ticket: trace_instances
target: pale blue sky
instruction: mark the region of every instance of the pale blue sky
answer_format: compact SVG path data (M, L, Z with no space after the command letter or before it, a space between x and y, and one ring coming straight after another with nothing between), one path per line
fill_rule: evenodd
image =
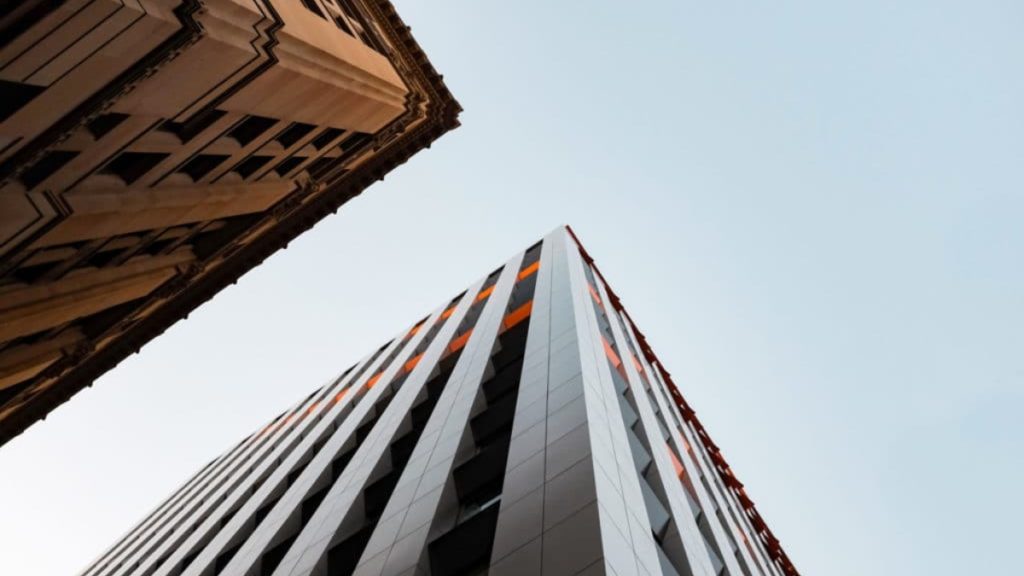
M0 451L0 575L70 574L85 566L198 467L511 255L562 222L572 224L700 415L801 572L815 576L1007 574L1016 571L1024 503L1024 265L1024 5L1018 2L683 2L526 2L398 0L397 7L463 106L463 125L282 251Z

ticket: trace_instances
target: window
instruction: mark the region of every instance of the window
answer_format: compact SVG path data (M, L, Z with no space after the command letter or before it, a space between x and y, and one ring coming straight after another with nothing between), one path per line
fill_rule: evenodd
M136 181L170 155L165 153L153 153L123 152L104 167L101 173L116 175L129 185Z
M316 128L314 125L302 123L294 123L276 137L276 140L281 143L284 148L289 148Z
M49 177L71 160L79 154L77 152L67 151L55 151L48 152L38 161L35 164L23 171L20 177L21 182L29 189L33 188Z
M87 123L86 127L96 140L98 140L108 133L128 118L128 115L116 113L102 114Z
M321 18L327 20L323 12L317 3L313 0L301 0L303 6Z
M271 156L258 156L254 155L247 158L237 165L233 171L245 178L247 178L275 158Z
M344 131L336 128L327 128L313 140L313 146L318 150L322 150L340 137Z
M284 177L290 173L307 159L305 156L294 156L284 160L275 166L274 170L279 176Z
M223 117L227 113L221 110L211 109L195 115L187 121L183 122L177 122L170 120L164 122L156 129L158 130L175 134L183 143L187 142Z
M229 137L233 138L243 146L245 146L254 140L278 122L274 119L258 116L250 116L232 129L228 134Z
M5 80L0 80L0 93L2 93L4 98L4 105L0 111L0 122L4 121L30 102L37 96L45 90L45 86L38 86Z
M201 154L194 157L179 169L178 172L187 174L195 182L197 182L230 157L226 155L213 155Z

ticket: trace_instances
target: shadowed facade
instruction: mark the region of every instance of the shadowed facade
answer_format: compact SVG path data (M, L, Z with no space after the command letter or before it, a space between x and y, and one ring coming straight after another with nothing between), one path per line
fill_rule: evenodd
M0 349L0 443L6 442L264 259L456 125L460 108L388 2L381 0L30 0L10 3L0 11Z

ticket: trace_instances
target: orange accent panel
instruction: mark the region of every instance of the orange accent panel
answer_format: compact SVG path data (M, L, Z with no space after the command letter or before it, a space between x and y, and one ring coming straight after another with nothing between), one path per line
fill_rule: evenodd
M372 377L366 384L366 388L369 389L373 387L381 377L382 373L378 373Z
M422 322L421 324L418 324L412 328L409 332L406 337L407 338L411 337L418 333L418 332L422 326Z
M602 341L605 353L608 358L612 363L617 370L621 364L621 360L606 339L602 335Z
M454 311L456 306L454 305L453 305L447 309L441 314L441 318L443 319L447 319L448 318L452 315Z
M422 353L411 359L405 363L404 368L406 372L410 372L413 370L423 357L424 353Z
M494 289L494 285L493 285L483 290L477 295L476 300L478 302L483 300L487 298L492 293Z
M349 391L349 388L345 388L340 391L336 395L332 401L336 404L342 401Z
M450 343L449 349L451 352L455 352L461 349L465 345L472 333L472 328L457 338Z
M510 329L530 316L532 312L532 300L531 300L521 306L506 316L503 321L503 325L505 329Z
M676 456L673 450L667 445L667 450L673 463L674 468L677 476L681 477L685 474L685 470L683 465Z
M631 354L631 357L634 365L638 372L642 374L643 372L643 367L639 360L638 359L635 354Z
M595 288L592 285L588 284L589 291L591 296L595 303L599 306L603 306L601 299Z
M521 271L518 276L518 280L523 280L536 273L539 268L539 260L530 265L526 268Z
M310 414L313 413L318 406L320 401L316 401L318 402L315 402L307 409L306 414Z
M644 336L639 330L615 293L604 279L603 275L572 229L566 225L566 230L575 242L584 261L591 266L596 276L604 282L613 309L621 313L632 328L639 342L641 351L654 371L661 377L683 419L697 431L697 440L708 453L719 451L701 425L700 421L678 389L671 376L651 349ZM740 499L745 511L759 538L777 567L787 576L798 576L799 573L788 556L782 549L778 540L764 522L753 501L748 498L740 486L728 486ZM693 450L687 443L686 450L692 454ZM725 480L720 467L716 467L720 475Z

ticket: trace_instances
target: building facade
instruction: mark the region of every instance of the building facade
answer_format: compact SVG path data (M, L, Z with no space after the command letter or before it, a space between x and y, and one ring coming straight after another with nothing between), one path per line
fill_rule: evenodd
M28 0L10 3L0 11L0 340L0 444L10 439L213 295L458 123L459 107L389 2L382 0Z
M571 231L561 227L395 337L203 468L81 574L85 576L145 575L236 576L568 575L589 574L691 576L796 575L796 571L704 429Z

